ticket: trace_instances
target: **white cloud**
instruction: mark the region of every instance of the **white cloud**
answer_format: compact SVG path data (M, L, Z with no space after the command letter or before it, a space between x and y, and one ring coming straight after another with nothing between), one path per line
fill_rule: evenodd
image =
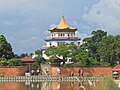
M83 40L84 38L89 37L89 35L84 33L79 33L81 32L76 31L76 36L77 36Z
M60 16L64 13L66 18L68 18L69 19L65 21L68 22L68 26L70 23L70 27L72 25L75 27L81 27L77 29L83 29L79 32L85 33L87 31L83 30L90 27L84 26L80 26L79 23L80 22L82 23L79 18L82 14L83 13L82 9L84 6L92 6L90 5L86 4L87 0L79 0L76 2L68 0L0 0L0 33L6 35L13 47L15 52L20 53L25 52L29 52L33 51L37 48L40 48L44 43L45 45L44 39L45 37L50 36L50 32L47 30L52 22L54 22L58 24L57 21ZM86 11L88 12L89 8L86 7ZM79 3L82 3L83 1L83 5L79 5ZM74 4L75 5L72 9L71 6ZM92 1L91 5L95 0L92 0ZM69 20L73 20L71 22L67 21ZM81 35L80 37L84 37L84 33L83 36ZM69 3L67 6L66 3ZM80 20L77 20L78 19ZM81 28L82 27L84 28ZM10 38L11 37L13 38Z
M77 21L73 21L73 26L77 26L78 25Z
M94 4L90 10L89 11L89 12L84 14L83 17L88 23L90 26L95 28L95 27L103 29L109 33L112 34L120 34L120 0L101 0L96 4Z
M58 25L54 24L52 24L48 26L51 28L52 28Z

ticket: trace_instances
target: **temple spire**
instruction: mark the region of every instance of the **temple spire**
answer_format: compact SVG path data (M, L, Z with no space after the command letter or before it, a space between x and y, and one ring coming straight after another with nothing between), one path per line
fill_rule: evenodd
M64 17L63 15L60 21L60 22L56 28L60 29L69 28L69 27L66 22Z
M74 28L68 25L67 24L65 20L64 15L62 15L62 17L58 25L52 28L49 28L49 30L50 30L59 29L57 30L66 29L77 30L77 28Z

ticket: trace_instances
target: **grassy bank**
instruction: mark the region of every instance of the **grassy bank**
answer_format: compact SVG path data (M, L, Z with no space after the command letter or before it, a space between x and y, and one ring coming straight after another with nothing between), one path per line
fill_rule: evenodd
M120 90L115 82L112 78L105 78L101 81L101 85L97 87L94 88L94 90Z

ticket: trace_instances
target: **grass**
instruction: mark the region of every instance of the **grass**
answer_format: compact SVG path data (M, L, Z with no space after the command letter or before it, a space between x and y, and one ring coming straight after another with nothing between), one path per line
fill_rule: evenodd
M105 78L101 81L101 85L94 88L94 90L120 90L117 86L117 85L113 79L111 78Z

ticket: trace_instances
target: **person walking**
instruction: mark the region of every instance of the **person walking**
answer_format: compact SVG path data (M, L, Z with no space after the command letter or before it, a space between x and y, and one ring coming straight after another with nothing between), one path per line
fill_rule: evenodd
M84 75L84 71L81 69L81 75L83 76Z
M81 74L81 70L79 68L78 72L78 76L82 75Z

